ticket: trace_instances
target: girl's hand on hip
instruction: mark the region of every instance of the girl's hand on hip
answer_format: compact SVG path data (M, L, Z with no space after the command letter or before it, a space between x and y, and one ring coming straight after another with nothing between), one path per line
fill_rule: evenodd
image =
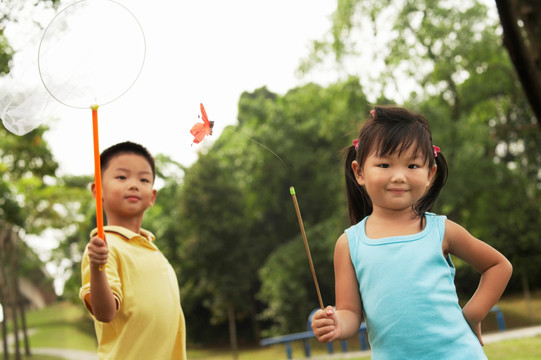
M474 334L478 339L481 345L484 346L484 343L482 338L481 323L481 322L470 319L465 314L465 318L468 324L472 330Z

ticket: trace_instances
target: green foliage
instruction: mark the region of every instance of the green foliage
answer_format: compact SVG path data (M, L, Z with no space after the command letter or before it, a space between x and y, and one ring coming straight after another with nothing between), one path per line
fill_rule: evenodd
M10 69L10 63L12 59L13 55L13 50L9 44L8 41L4 35L4 29L0 29L0 76L9 73Z
M165 204L159 200L147 220L151 228L163 228L158 237L160 244L164 242L168 257L177 269L186 313L197 311L205 317L201 302L208 310L209 321L217 325L225 323L228 306L233 306L238 320L256 322L257 313L268 299L256 297L262 282L257 273L271 253L282 245L287 246L300 234L289 190L292 185L296 187L306 227L346 217L340 204L343 199L341 174L342 162L339 149L349 144L360 115L368 113L367 102L357 79L353 78L326 88L311 84L294 89L282 96L270 92L264 88L242 95L239 101L239 125L226 128L207 153L201 153L197 162L185 171L180 188L171 183L161 188L157 199L163 199L163 192L167 193ZM292 304L305 318L313 307L307 299L301 297L300 301ZM317 256L323 256L325 267L333 266L329 254L333 253L327 247L325 251L319 251ZM328 272L322 285L327 295L332 293L329 283L333 279ZM325 241L336 239L338 230L334 229L331 236L325 236ZM309 268L304 264L300 273L310 276ZM306 261L305 257L295 256L295 261ZM169 220L158 219L165 213ZM252 330L257 338L257 325Z
M25 197L25 190L31 190L37 187L44 187L40 183L45 177L54 175L57 165L52 158L51 153L47 145L42 138L45 128L36 129L36 132L19 137L8 132L2 127L0 131L0 190L1 194L0 201L2 205L0 212L4 221L20 226L24 225L25 219L34 209L24 207L33 205L28 203L30 197Z
M274 251L260 269L259 274L262 284L257 297L269 305L261 315L261 319L274 324L262 334L266 336L272 336L292 332L305 331L309 312L319 306L317 295L303 241L300 234ZM334 303L333 261L334 245L341 229L347 228L347 218L334 216L308 229L306 233L323 301L327 305Z
M450 165L450 176L437 205L436 211L441 211L468 228L477 236L500 249L521 269L519 273L529 272L530 276L538 276L539 240L535 238L539 228L541 151L539 146L541 135L506 52L501 43L501 32L498 19L487 16L487 7L477 1L461 1L459 5L440 0L372 1L347 0L339 2L333 18L332 42L327 38L322 41L334 46L319 45L320 49L333 53L340 67L347 62L357 63L363 59L357 55L371 50L364 45L374 39L382 41L374 58L383 59L386 66L380 76L383 91L387 84L395 84L396 90L400 90L400 84L407 80L416 84L421 91L412 92L405 106L424 114L431 124L434 142L440 146ZM317 63L323 54L312 54ZM390 31L386 37L381 35L382 31ZM355 70L365 68L358 65Z
M14 53L13 49L9 43L9 39L7 39L4 33L5 26L11 23L20 21L27 20L28 14L22 14L21 9L23 9L28 1L32 1L34 6L43 6L56 8L61 0L3 0L0 4L0 77L9 73L12 65L12 60Z

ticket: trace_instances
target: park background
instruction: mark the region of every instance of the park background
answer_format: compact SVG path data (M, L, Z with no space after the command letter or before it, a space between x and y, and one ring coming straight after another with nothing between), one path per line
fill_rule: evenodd
M332 262L334 243L348 223L342 171L341 149L350 145L360 124L374 105L397 104L423 114L430 122L434 140L449 161L450 177L433 211L446 215L509 257L515 270L504 297L522 300L520 326L541 322L533 301L539 298L541 271L541 171L541 130L530 98L535 98L520 76L521 71L503 43L504 30L494 2L461 0L459 4L437 0L405 1L337 1L329 18L328 30L312 41L298 63L298 85L278 92L264 85L245 89L233 102L237 115L226 117L212 101L206 104L210 119L216 121L218 131L195 148L179 134L178 151L194 155L186 164L170 153L155 152L142 136L138 139L156 153L159 192L157 204L148 212L143 226L155 232L160 248L176 270L187 322L189 349L229 347L234 354L265 337L305 330L308 314L318 303L288 187L295 186L324 302L334 303ZM1 279L0 303L22 323L22 312L11 310L16 304L29 311L30 306L57 306L58 301L78 303L80 257L95 222L94 203L88 188L94 176L60 168L49 137L48 117L38 129L20 137L0 128L0 243ZM0 80L8 77L16 53L10 46L10 39L4 36L9 23L20 21L19 1L5 1L2 5L0 40ZM530 18L541 11L531 1L516 2L521 35L537 71L531 79L538 79L541 67L539 38L531 35ZM457 290L461 299L466 299L474 292L479 275L455 258ZM63 277L61 295L55 293L54 279L44 271L45 263ZM198 101L184 116L187 129L197 120ZM58 245L44 256L38 242L53 238ZM28 2L49 10L61 5L57 0ZM135 131L145 133L145 124L133 119ZM68 150L80 154L92 153L89 146ZM83 329L92 334L90 319L82 317ZM205 89L221 78L204 77ZM134 92L150 92L148 88L134 86ZM159 88L153 87L151 96L160 98ZM176 114L169 114L164 121L173 122ZM282 162L264 147L281 156ZM280 52L266 55L280 58Z

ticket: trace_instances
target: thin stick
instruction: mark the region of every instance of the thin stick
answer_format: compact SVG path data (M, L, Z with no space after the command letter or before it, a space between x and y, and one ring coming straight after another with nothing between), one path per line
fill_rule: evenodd
M91 106L92 112L93 138L94 154L95 176L95 189L96 211L96 218L98 233L99 238L105 241L105 237L103 225L103 214L102 193L101 172L101 168L99 148L98 116L97 113L98 105ZM104 266L100 264L99 270L102 271L104 270Z
M290 190L294 204L298 220L302 235L305 247L313 278L314 283L318 297L320 308L324 310L324 307L319 287L311 255L303 223L299 207L296 196L295 189L291 185Z

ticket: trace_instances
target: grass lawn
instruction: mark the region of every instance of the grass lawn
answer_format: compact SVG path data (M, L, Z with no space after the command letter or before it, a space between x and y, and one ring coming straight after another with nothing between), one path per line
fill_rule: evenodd
M32 348L66 348L90 351L96 351L96 342L92 322L82 305L60 302L42 310L27 313L27 327L34 330L29 339ZM541 335L537 337L505 341L485 345L485 352L490 360L526 360L541 359ZM532 323L526 316L527 311L523 299L519 296L512 296L502 299L498 304L504 313L507 329L532 325L541 325L541 290L533 295L533 309L534 319ZM281 344L268 347L255 346L247 348L241 348L239 354L239 360L273 360L286 358L285 345ZM204 349L188 345L188 359L229 360L233 358L228 349ZM489 315L482 325L485 332L498 331L497 322L494 316ZM324 345L311 340L312 356L322 355L327 353ZM302 342L295 342L293 346L293 358L300 358L304 356ZM34 355L23 360L58 360L58 358L51 356ZM348 346L351 352L360 348L357 341L349 341ZM339 345L334 343L335 355L340 352ZM352 360L370 359L368 357L359 357Z
M493 343L485 345L485 352L489 360L536 360L541 359L541 336L536 336L538 337L503 341L497 343Z
M78 304L73 304L66 302L59 302L43 310L29 313L27 319L27 325L29 329L35 329L29 340L32 347L37 348L48 347L96 351L96 342L93 324L83 307Z

